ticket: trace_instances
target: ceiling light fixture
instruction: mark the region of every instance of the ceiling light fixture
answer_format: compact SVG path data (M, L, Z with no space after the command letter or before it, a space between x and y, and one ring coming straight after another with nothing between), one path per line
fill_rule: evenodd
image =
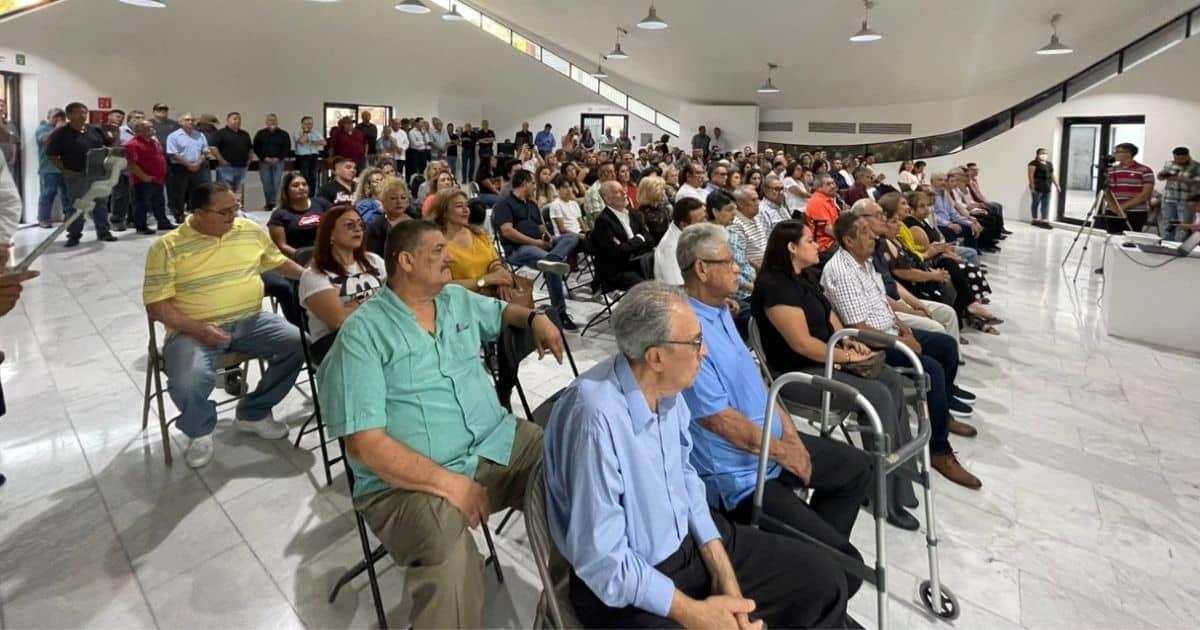
M467 19L457 11L457 4L453 3L451 5L450 11L442 15L443 20L452 22L463 21Z
M1063 45L1060 41L1057 32L1057 25L1061 18L1061 14L1054 14L1051 18L1050 23L1052 30L1052 36L1049 43L1036 51L1037 55L1057 55L1074 53L1073 49Z
M404 0L398 3L394 7L396 10L413 15L419 15L431 13L431 9L422 3L421 0Z
M591 77L598 79L603 79L608 78L609 75L604 71L602 64L604 57L605 56L601 55L598 61L597 67L596 71L592 73Z
M864 19L859 31L848 39L852 42L870 42L882 39L882 35L873 30L869 26L869 12L875 5L874 0L864 0Z
M636 25L637 27L646 30L663 30L668 28L668 23L661 19L657 14L655 6L652 0L648 15Z
M767 80L761 87L757 89L757 92L761 94L775 94L781 92L777 87L773 85L772 78L773 71L778 68L778 65L774 63L768 62L767 65L768 69Z
M168 5L162 0L120 0L122 3L134 6L146 8L164 8Z
M624 29L620 27L617 27L617 37L615 46L612 52L608 53L605 58L612 60L621 60L628 59L630 56L623 51L620 44L620 40L622 36L627 36L628 32Z

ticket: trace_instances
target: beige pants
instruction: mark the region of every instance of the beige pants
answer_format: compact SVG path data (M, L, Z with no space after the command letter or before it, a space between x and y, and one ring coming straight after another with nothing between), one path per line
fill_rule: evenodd
M952 307L938 302L927 300L921 300L933 316L933 319L905 313L897 313L898 318L912 329L943 333L950 335L958 342L960 333L957 314Z
M480 628L484 596L483 575L483 559L461 513L445 499L424 493L394 489L355 499L355 505L398 565L406 568L406 589L412 600L411 622L415 628ZM542 457L542 430L533 423L519 420L509 465L503 466L481 459L474 479L487 489L490 505L495 510L523 507L526 485L530 471Z

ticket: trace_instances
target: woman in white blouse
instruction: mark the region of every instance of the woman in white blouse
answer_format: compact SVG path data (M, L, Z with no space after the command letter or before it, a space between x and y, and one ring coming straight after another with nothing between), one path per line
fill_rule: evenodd
M900 167L898 179L901 189L905 192L909 192L917 189L920 184L920 180L914 172L914 164L912 160L904 160Z
M792 164L783 182L785 194L785 202L788 210L805 212L808 200L811 195L804 181L804 174L806 170L799 161Z

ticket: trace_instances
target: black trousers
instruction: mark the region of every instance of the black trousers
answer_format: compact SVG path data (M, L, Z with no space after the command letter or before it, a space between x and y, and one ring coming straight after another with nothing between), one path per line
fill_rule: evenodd
M188 206L192 192L200 185L211 181L210 168L206 165L201 167L198 171L194 172L179 164L171 164L166 181L167 195L167 207L177 220L181 220L185 210Z
M770 628L847 628L846 605L848 597L844 574L827 553L811 543L731 523L718 513L712 513L744 596L755 601L757 609L750 615L752 619L762 619ZM586 628L649 628L680 627L675 622L632 606L621 608L609 608L572 571L570 583L570 598L577 617ZM683 541L679 549L654 567L672 580L677 589L692 598L703 599L711 595L711 578L693 538L689 535Z
M765 513L841 552L860 563L863 557L848 539L862 504L871 494L874 484L870 457L864 452L843 443L826 438L801 434L801 439L810 453L812 464L811 482L806 485L800 478L785 469L778 478L770 480L765 484L763 507ZM728 514L732 521L748 524L752 516L754 498L750 495ZM862 584L859 578L846 573L847 596L852 598ZM814 491L810 503L799 497L795 490L809 487Z
M319 185L318 180L318 166L321 159L319 155L304 155L295 157L295 168L299 171L305 179L309 188L309 197L315 197Z
M114 186L110 195L109 204L109 219L111 224L118 226L123 226L127 224L131 209L131 186L127 173L123 173L121 177Z
M929 445L931 454L944 454L952 452L949 442L949 398L953 395L959 359L958 342L947 334L917 330L913 330L914 336L923 348L918 357L930 382L930 388L926 393L929 416L932 433ZM887 364L893 367L912 367L905 355L890 347L885 353Z

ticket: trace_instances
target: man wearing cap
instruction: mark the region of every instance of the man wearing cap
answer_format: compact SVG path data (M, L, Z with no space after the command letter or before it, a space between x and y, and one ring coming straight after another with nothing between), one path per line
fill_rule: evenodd
M70 207L70 199L63 174L48 157L46 151L51 134L66 124L66 113L60 108L51 108L48 112L45 120L41 122L35 131L35 140L37 144L40 187L38 210L38 225L42 228L52 228L51 218L55 197L59 198L65 212Z
M155 136L159 142L165 149L169 135L180 128L180 124L169 117L169 106L164 103L156 103L153 107L153 122L155 129Z

